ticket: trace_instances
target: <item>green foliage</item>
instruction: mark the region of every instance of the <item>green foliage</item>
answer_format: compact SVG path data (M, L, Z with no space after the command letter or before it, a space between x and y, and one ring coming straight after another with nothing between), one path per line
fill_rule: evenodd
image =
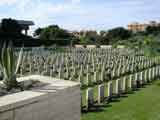
M110 41L107 35L107 32L103 31L101 31L100 34L100 41L99 39L100 44L105 45L109 45L111 43L111 39Z
M7 44L6 41L3 45L3 46L0 51L0 68L4 76L3 81L6 86L7 91L8 90L11 90L13 88L17 88L18 86L18 84L16 80L16 74L18 71L22 57L22 51L23 53L22 48L17 58L14 53L14 51L12 46L12 42L9 42L7 46Z
M99 35L96 31L87 31L85 32L79 37L80 41L79 43L82 44L80 43L91 44L99 45L101 44L105 44L107 45L116 43L116 42L124 40L129 38L130 36L131 38L132 33L129 31L121 27L117 27L119 28L115 28L108 31L100 31Z
M159 37L157 40L157 37L152 35L148 36L146 36L144 40L143 49L146 55L149 56L153 57L159 55L160 54L159 43L160 45Z
M122 27L119 27L111 29L107 31L103 31L102 29L98 35L97 31L80 31L78 35L76 37L71 34L66 30L60 28L60 27L56 25L52 25L45 28L38 28L35 32L35 36L37 36L47 45L55 44L62 45L70 45L72 40L72 44L81 44L88 45L86 44L103 45L113 45L115 46L120 45L124 45L128 47L132 48L136 50L140 50L144 49L146 51L159 51L157 48L159 47L157 45L156 48L157 50L154 48L157 42L155 41L159 41L157 38L158 35L160 35L160 27L153 27L151 26L147 27L146 31L134 33ZM145 41L146 37L148 37L149 36L154 36L150 39L155 39L151 42Z
M15 46L19 46L19 47L23 45L28 47L29 46L36 46L40 45L40 41L35 39L30 36L27 36L21 33L22 29L22 26L18 24L18 22L16 20L9 18L10 19L6 18L4 20L3 18L1 23L0 30L0 42L3 42L1 43L5 42L12 41L13 45Z
M106 35L109 40L110 40L111 44L115 43L116 41L128 39L130 36L131 38L132 33L131 32L127 30L122 27L117 27L119 28L116 28L109 30L107 34Z
M98 43L99 39L99 36L97 32L95 31L87 31L85 34L86 40L88 40L88 44L94 44Z
M81 31L80 30L79 35L77 38L76 40L75 38L76 42L74 43L79 44L85 44L83 45L92 44L96 45L100 44L100 39L101 41L100 35L96 32L98 31Z
M0 33L1 36L12 36L10 37L16 36L21 34L21 30L22 30L21 26L18 24L16 20L12 19L8 18L10 19L3 19L1 24Z
M41 28L39 28L34 31L34 36L40 36L41 33L43 29Z
M73 36L66 30L63 29L56 25L50 25L50 26L43 28L39 28L35 31L34 35L39 37L42 42L43 40L43 43L48 45L49 43L50 45L53 44L68 45Z
M148 26L146 29L145 34L147 35L151 34L156 35L160 33L160 26Z
M148 56L152 57L160 54L159 43L160 45L160 34L152 34L152 33L147 35L145 34L143 33L145 32L138 32L140 33L136 33L132 35L132 36L127 39L123 40L120 39L115 42L114 43L113 45L115 46L120 45L124 45L129 48L136 50L134 51L138 51L140 50L144 51L145 55Z
M151 44L153 43L148 44L144 43L144 41L143 40L150 35L152 35L156 36L160 34L160 27L153 27L149 26L146 30L147 31L134 33L122 27L119 27L111 29L107 31L100 31L99 35L97 32L98 31L81 31L79 32L79 36L75 37L72 35L66 30L60 28L60 27L56 25L52 25L45 28L39 28L35 31L35 35L40 37L39 38L45 43L48 45L50 45L54 40L55 44L59 43L61 45L69 45L72 38L72 43L75 44L81 44L88 45L86 44L103 45L115 45L113 46L121 45L125 45L128 47L130 47L136 50L140 50L141 49L145 47L143 46L147 46ZM146 50L146 47L145 48Z
M89 38L85 37L86 36L81 36L79 39L79 43L82 44L84 44L85 45L89 43Z

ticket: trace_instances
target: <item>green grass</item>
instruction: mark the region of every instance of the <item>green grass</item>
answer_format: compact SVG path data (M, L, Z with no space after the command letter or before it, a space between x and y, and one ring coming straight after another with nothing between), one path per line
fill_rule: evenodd
M105 106L101 108L103 110L98 112L99 111L84 113L83 112L81 120L160 120L160 81L157 81L150 85L145 86L145 88L142 88L138 91L136 91L131 94L126 94L125 97L118 98L117 101L111 103L107 105L103 105Z

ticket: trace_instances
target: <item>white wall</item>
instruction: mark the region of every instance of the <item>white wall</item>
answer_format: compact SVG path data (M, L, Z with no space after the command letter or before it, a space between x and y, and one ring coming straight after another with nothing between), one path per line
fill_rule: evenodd
M43 81L48 81L45 83L50 83L50 85L48 86L43 87L39 88L36 88L30 91L26 91L10 95L5 95L7 96L0 97L0 120L80 120L80 114L81 116L80 107L80 99L81 101L80 92L80 86L78 82L78 84L73 82L60 80L55 80L48 77L42 77ZM37 77L35 76L31 77L29 77L34 79ZM40 77L38 78L37 76L38 80Z

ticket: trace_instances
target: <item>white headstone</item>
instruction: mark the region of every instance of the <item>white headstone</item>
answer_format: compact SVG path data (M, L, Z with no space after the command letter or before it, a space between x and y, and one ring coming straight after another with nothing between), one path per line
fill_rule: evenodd
M98 85L98 102L99 104L103 101L105 96L104 95L104 84L100 84L102 85Z
M113 93L113 85L112 81L109 81L108 84L108 97L111 98Z
M126 77L125 75L122 79L122 92L124 92L125 94L126 90Z
M93 105L94 103L94 99L93 88L88 88L86 92L86 94L87 106L86 106L88 110L89 105Z

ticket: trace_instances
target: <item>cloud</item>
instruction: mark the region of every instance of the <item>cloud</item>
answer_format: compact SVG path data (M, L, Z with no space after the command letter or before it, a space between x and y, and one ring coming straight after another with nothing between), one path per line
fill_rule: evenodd
M11 5L16 3L20 0L0 0L0 6L5 5Z
M154 2L150 0L96 0L0 0L0 16L1 18L6 17L12 17L17 19L21 19L32 20L34 21L36 25L32 27L32 32L35 28L39 27L43 27L46 26L50 24L57 24L66 29L101 29L107 29L112 27L121 26L125 26L130 22L135 21L142 22L145 20L147 21L158 17L160 15L158 14L160 1L158 0L154 0ZM6 5L10 5L9 7L7 6L6 8Z
M82 0L71 0L72 4L79 4L81 1Z
M64 19L63 17L67 15L67 14L70 15L75 13L75 11L79 9L79 6L80 0L70 0L63 2L63 1L55 3L49 0L30 0L22 0L15 4L14 5L14 9L15 13L13 13L13 10L10 14L12 18L14 15L14 18L18 19L33 20L35 22L35 26L32 27L32 31L33 31L38 27L43 27L52 24L58 24L57 22L57 18L62 17L63 21Z
M25 16L29 16L34 18L38 18L42 17L40 18L49 17L50 19L50 16L54 16L60 14L67 13L65 12L70 12L75 9L76 9L77 5L78 4L80 0L71 0L68 2L57 3L55 4L52 2L48 0L49 1L35 0L34 1L33 3L33 0L25 0L25 2L20 2L17 6L17 11L20 11L21 15L23 14Z

